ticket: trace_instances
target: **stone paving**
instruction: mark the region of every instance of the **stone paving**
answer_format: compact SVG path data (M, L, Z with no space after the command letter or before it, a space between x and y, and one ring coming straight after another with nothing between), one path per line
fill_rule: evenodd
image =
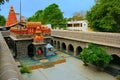
M35 70L33 70L31 74L23 74L24 79L27 80L116 80L116 78L115 77L108 74L104 72L98 71L93 67L89 66L84 66L82 61L68 55L64 54L61 54L66 57L66 62L64 63L58 64L53 67L45 69L40 68Z

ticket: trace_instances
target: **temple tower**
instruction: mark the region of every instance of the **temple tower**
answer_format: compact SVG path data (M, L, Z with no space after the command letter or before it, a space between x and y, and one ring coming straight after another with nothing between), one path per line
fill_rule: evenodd
M17 23L18 21L15 13L14 10L13 6L11 6L10 9L8 16L8 18L6 22L6 26L7 26Z

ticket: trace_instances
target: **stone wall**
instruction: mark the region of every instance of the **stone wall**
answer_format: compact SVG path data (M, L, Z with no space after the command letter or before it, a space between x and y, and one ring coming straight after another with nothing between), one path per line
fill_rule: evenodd
M28 56L28 47L31 43L32 45L32 40L20 40L15 42L16 44L17 57L17 58L24 57Z
M19 73L19 69L18 69L14 59L5 41L1 33L0 34L0 80L23 80L23 79L20 72Z
M8 31L1 31L3 37L9 37L10 33L9 29Z
M76 48L76 46L80 45L83 49L83 47L87 47L87 43L91 42L92 43L105 47L106 47L108 53L111 55L115 54L120 57L120 33L113 33L97 32L89 32L73 31L69 31L57 30L53 30L51 36L53 37L53 41L58 41L63 42L68 46L67 44L73 44L74 48ZM74 53L75 55L75 52Z
M85 42L91 42L97 44L109 46L114 47L120 48L120 33L112 33L98 32L89 32L75 31L69 31L57 30L53 30L51 36L55 37L59 37L64 38L75 40Z

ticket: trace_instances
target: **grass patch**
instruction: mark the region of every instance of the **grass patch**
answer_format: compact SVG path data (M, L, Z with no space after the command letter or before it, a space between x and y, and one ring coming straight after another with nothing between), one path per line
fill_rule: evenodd
M22 74L27 73L31 73L31 71L29 70L27 66L22 66L20 70L20 71Z

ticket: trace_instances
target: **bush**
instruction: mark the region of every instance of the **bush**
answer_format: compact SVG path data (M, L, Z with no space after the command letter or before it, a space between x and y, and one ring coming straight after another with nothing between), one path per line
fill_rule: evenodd
M108 65L111 60L112 60L112 56L108 55L104 48L101 47L93 44L89 44L88 47L89 48L84 48L82 52L80 53L79 57L86 65L86 63L90 63L96 65L98 67L104 67L107 63Z
M31 72L28 68L27 66L22 66L24 67L21 67L20 71L22 74L27 73L31 73Z

